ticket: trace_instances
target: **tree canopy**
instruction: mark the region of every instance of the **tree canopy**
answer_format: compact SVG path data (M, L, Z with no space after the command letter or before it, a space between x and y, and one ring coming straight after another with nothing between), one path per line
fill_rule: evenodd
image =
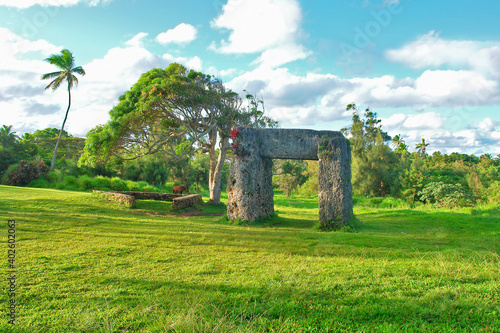
M200 149L210 154L210 175L209 186L212 201L218 203L220 199L220 182L220 174L229 145L229 132L232 127L241 125L264 126L271 126L276 123L263 115L263 111L258 109L262 102L250 95L246 98L250 101L246 106L238 94L226 88L220 80L212 76L188 69L178 63L173 63L165 69L153 69L143 74L136 84L119 99L119 103L110 112L110 121L106 124L97 127L88 132L84 155L79 163L92 166L106 161L111 158L132 159L162 151L174 156L180 156L195 149ZM215 150L219 142L219 152Z

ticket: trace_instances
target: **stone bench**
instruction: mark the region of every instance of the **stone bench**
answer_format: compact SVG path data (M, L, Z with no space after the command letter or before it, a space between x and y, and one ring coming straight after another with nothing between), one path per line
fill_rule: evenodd
M128 191L120 191L116 193L120 193L133 196L137 199L142 200L154 200L167 201L171 201L178 197L180 197L183 195L179 194L166 193L150 192Z
M116 201L124 204L128 206L129 207L135 207L136 205L136 199L134 196L127 194L117 192L105 191L93 190L94 193L98 193L107 197L114 201Z
M123 203L130 207L136 207L136 199L143 200L153 200L172 201L172 209L182 209L190 207L202 201L202 197L198 194L186 195L165 193L147 192L125 191L104 191L94 190L95 193L99 193L108 197L115 201Z
M194 194L190 195L185 195L178 197L174 198L172 201L172 209L179 210L177 209L182 209L190 207L202 201L202 199L201 195L197 194Z

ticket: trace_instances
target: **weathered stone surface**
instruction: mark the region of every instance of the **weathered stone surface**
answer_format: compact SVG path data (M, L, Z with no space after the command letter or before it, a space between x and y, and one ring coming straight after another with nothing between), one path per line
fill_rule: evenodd
M351 156L349 145L343 136L332 136L334 137L323 136L318 145L319 167L318 191L319 211L319 218L322 229L335 228L344 225L353 215L351 175L351 168L350 164Z
M172 201L172 209L181 209L190 207L202 201L202 196L198 194L185 195L166 193L147 192L125 191L118 192L112 191L102 191L94 190L93 192L99 193L104 195L110 198L115 201L121 202L133 208L136 204L136 199L151 200Z
M267 157L275 159L288 159L311 160L318 160L318 143L323 136L336 137L345 139L341 132L327 131L320 131L304 129L258 129L255 133L255 137L260 148L259 154L263 157Z
M153 192L149 192L127 191L122 191L118 193L121 193L133 196L137 199L146 200L154 200L167 201L171 201L176 198L182 196L181 194L163 193Z
M348 144L341 132L333 131L321 131L294 129L264 129L238 128L238 134L233 140L234 157L231 165L227 188L228 195L227 214L229 219L240 219L244 221L253 221L261 217L272 215L274 211L272 180L272 158L287 159L320 160L319 192L320 220L322 226L326 228L344 224L352 217L352 195L350 161L350 152Z
M202 199L201 195L197 194L194 194L190 195L186 195L172 199L172 209L182 209L190 207L202 201Z
M93 192L101 194L114 201L122 203L130 207L135 207L136 203L135 197L133 196L117 192L92 190L94 191Z

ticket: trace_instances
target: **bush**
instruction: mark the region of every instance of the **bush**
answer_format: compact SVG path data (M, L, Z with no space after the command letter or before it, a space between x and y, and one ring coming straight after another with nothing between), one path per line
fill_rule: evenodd
M16 169L7 176L7 183L14 186L26 186L32 181L41 177L49 172L49 168L43 161L39 162L19 161Z
M127 183L123 180L117 177L113 177L110 181L110 186L113 191L127 191L128 189Z
M475 199L470 191L466 189L460 184L448 184L441 182L431 182L426 185L419 193L421 200L426 203L432 203L436 208L443 207L450 208L468 206L475 204Z
M141 191L141 187L140 186L137 182L132 182L134 181L127 180L126 183L127 187L129 191Z
M85 175L78 177L77 183L80 189L81 188L83 190L87 190L92 189L92 178L89 177Z
M110 190L111 188L111 181L109 178L101 176L96 176L92 181L92 186L94 189L103 190Z
M1 181L2 184L10 184L8 181L9 175L13 174L17 168L18 166L18 164L14 164L9 166L2 176Z
M49 182L54 183L58 182L60 178L60 177L58 173L53 171L46 174L45 177Z
M70 186L71 187L77 186L77 178L73 176L65 176L64 179L64 183Z
M51 184L47 179L41 178L34 180L29 183L29 187L42 188L50 188L51 186Z

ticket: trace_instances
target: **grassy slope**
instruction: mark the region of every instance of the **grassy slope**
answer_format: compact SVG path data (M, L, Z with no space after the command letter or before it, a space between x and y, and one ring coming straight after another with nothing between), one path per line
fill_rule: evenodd
M102 201L86 193L0 186L1 243L6 244L7 220L13 218L17 220L17 321L14 332L287 332L409 332L498 332L500 325L500 211L493 207L455 211L355 208L355 212L362 223L356 233L322 232L311 229L317 218L317 200L302 198L293 199L276 196L277 217L263 226L234 226L222 224L219 217L172 217L139 215L127 208ZM142 202L141 209L158 209L158 203ZM10 329L3 314L0 320L0 332ZM7 304L6 292L1 292L0 304ZM5 251L1 267L7 267L7 256Z

